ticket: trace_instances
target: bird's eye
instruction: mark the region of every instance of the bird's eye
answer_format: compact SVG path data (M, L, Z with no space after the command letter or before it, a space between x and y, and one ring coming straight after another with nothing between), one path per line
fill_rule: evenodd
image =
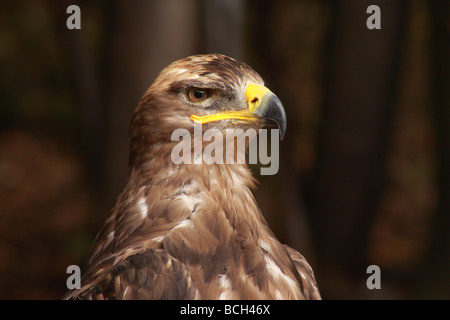
M211 96L211 91L210 89L194 88L190 88L186 93L187 99L193 102L201 102L205 100Z

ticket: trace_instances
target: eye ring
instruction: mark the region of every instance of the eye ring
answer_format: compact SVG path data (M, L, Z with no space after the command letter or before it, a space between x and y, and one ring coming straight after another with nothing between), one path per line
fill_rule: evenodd
M203 88L191 88L187 90L186 95L186 96L188 100L196 103L204 101L210 97L211 97L212 91L211 93L211 89Z

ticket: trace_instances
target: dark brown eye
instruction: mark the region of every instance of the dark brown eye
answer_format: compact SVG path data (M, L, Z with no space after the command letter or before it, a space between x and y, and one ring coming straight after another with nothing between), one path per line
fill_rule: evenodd
M210 97L211 93L211 90L209 89L195 88L191 88L187 91L186 95L188 99L189 100L193 102L201 102L205 100Z

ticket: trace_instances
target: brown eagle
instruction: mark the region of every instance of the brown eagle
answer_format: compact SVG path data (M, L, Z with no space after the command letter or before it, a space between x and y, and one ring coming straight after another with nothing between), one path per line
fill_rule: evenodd
M213 128L223 133L227 129L260 129L271 123L277 124L282 138L286 129L286 115L280 100L264 86L262 78L248 65L221 54L208 54L191 56L174 62L164 69L145 93L134 113L130 130L129 176L126 184L103 227L97 236L90 253L81 281L81 288L67 292L66 299L321 299L312 269L303 256L293 249L280 243L268 226L258 207L250 190L256 183L246 163L214 163L196 162L175 164L172 158L173 148L181 142L172 138L172 133L179 128L193 135L195 124L201 124L203 131ZM209 142L225 144L225 138ZM194 149L194 140L188 145Z

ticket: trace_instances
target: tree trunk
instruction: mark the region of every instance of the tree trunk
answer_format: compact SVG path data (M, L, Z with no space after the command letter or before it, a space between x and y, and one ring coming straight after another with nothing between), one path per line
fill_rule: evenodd
M107 133L104 187L106 194L105 198L106 203L112 203L125 183L127 172L129 138L128 133L132 113L146 89L162 69L173 61L191 54L198 53L199 41L198 37L199 21L198 13L199 0L146 1L134 0L132 1L116 1L112 4L108 2L106 6L113 6L110 18L110 43L109 68L107 110Z
M450 87L450 62L449 29L448 25L449 17L449 1L444 1L430 1L432 28L432 72L433 76L432 93L435 115L435 122L437 130L438 164L438 188L439 192L438 207L431 232L432 237L427 255L422 268L417 274L419 298L431 298L446 299L450 298L450 181Z
M336 2L329 61L326 72L326 96L324 104L321 134L319 141L317 170L310 204L314 241L317 246L318 264L317 277L323 281L324 297L346 297L345 288L340 283L365 284L367 263L366 258L367 237L379 199L384 180L386 156L391 119L395 97L397 69L400 56L401 40L405 17L406 1L398 0L376 1L381 10L381 30L369 30L366 26L366 21L370 15L365 12L373 1L344 0ZM347 292L351 298L353 293Z

